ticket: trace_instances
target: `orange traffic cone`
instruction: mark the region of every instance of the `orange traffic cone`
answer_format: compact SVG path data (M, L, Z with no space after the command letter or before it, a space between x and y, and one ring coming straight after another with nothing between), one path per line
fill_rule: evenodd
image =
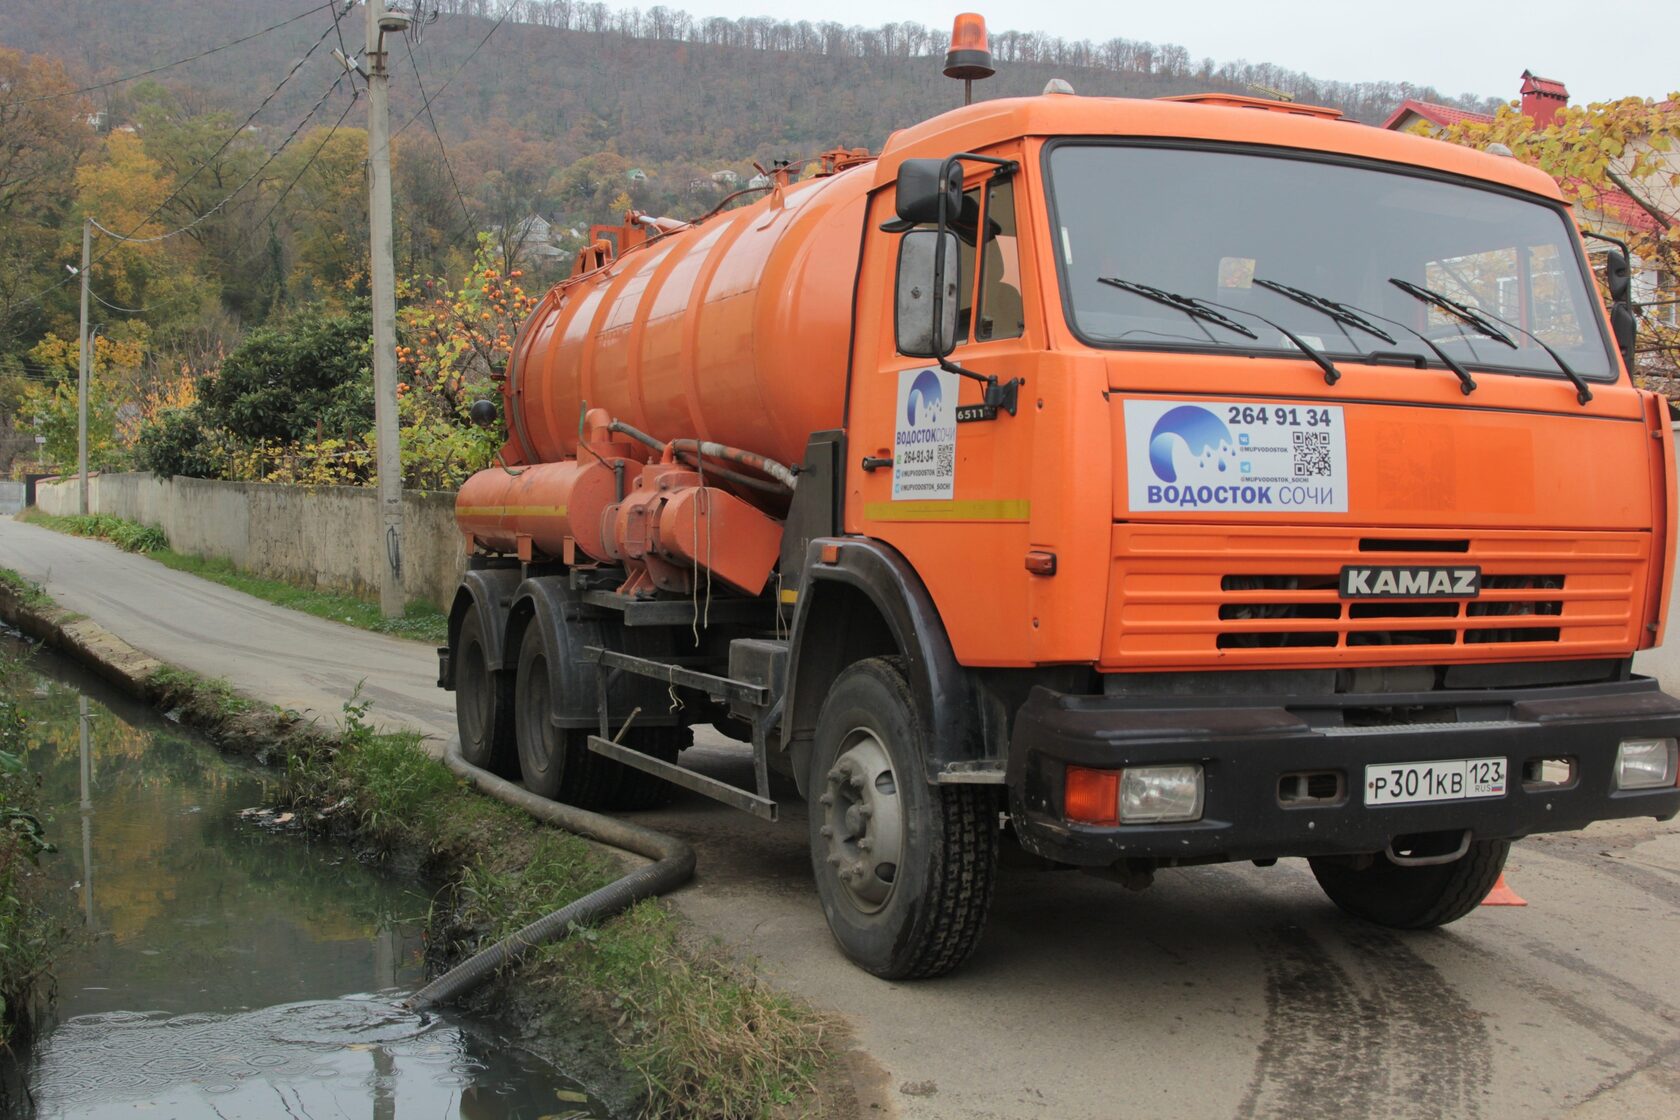
M1480 904L1484 906L1513 906L1520 907L1528 905L1527 901L1516 894L1509 886L1502 872L1490 891Z

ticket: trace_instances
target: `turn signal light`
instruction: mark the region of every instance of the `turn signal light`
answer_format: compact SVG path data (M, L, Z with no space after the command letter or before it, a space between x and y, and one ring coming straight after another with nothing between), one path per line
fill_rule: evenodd
M1064 794L1064 815L1069 821L1094 825L1118 825L1118 813L1120 772L1069 766L1066 771Z
M1031 550L1026 553L1025 560L1025 568L1030 573L1041 576L1052 576L1056 574L1057 568L1057 557L1055 553L1044 550Z

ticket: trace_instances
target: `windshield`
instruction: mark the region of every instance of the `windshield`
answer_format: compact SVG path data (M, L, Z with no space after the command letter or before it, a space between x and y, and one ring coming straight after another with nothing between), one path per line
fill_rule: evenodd
M1547 345L1584 377L1602 381L1614 377L1611 353L1564 214L1559 208L1471 185L1319 160L1205 149L1066 143L1053 147L1048 158L1056 251L1071 325L1086 342L1109 347L1261 349L1301 355L1282 333L1261 323L1259 315L1340 359L1401 355L1442 368L1441 353L1472 368L1563 376ZM1260 336L1257 342L1203 324L1168 305L1101 280L1120 277L1228 309ZM1481 313L1511 341L1501 341L1451 311L1416 298L1404 285L1424 287ZM1361 313L1396 339L1389 343L1298 297L1303 291ZM1414 330L1441 347L1437 353Z

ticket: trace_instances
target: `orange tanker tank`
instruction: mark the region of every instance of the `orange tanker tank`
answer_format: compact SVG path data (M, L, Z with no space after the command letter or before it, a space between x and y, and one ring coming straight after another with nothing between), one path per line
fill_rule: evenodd
M558 461L575 453L583 409L598 407L662 440L691 436L743 448L786 462L798 462L811 432L841 426L852 290L860 248L857 232L871 178L866 166L774 188L757 204L655 237L649 244L553 288L529 318L514 346L504 390L510 441L503 455L510 464Z

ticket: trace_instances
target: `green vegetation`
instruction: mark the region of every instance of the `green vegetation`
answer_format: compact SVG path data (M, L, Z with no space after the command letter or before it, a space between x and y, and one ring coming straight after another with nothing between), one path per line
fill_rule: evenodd
M44 896L45 881L35 873L41 855L54 850L42 834L40 783L23 762L30 720L27 711L10 698L0 697L0 1049L7 1047L14 1032L27 1024L32 998L67 935ZM0 658L0 677L11 676L19 667L10 656Z
M100 514L62 516L47 514L38 510L31 510L17 516L21 519L63 533L109 541L125 551L147 554L153 554L167 548L167 539L162 530L113 516Z
M523 966L519 983L560 1006L584 1010L613 1033L627 1068L646 1082L655 1116L742 1119L770 1115L786 1104L809 1101L825 1062L828 1021L765 986L717 951L696 945L667 903L652 900L538 953ZM473 792L421 750L413 734L378 734L367 721L368 703L358 698L346 705L344 729L338 742L295 749L288 760L284 797L292 806L320 813L358 841L389 852L419 856L423 867L446 883L432 914L432 931L462 956L615 879L623 871L580 838L538 824L519 811Z
M143 553L168 567L212 581L275 604L362 629L435 644L447 642L447 616L430 603L418 600L409 603L402 618L386 619L375 602L344 593L311 589L243 572L225 560L190 556L170 549L162 530L108 515L51 515L37 509L18 515L20 519L55 531L107 540L129 551Z
M240 694L224 678L209 678L186 669L166 665L155 671L149 681L155 696L167 706L189 706L188 722L197 725L216 724L260 709L260 705Z
M0 567L0 581L12 590L26 606L39 610L49 609L56 605L40 585L27 579L13 569Z

